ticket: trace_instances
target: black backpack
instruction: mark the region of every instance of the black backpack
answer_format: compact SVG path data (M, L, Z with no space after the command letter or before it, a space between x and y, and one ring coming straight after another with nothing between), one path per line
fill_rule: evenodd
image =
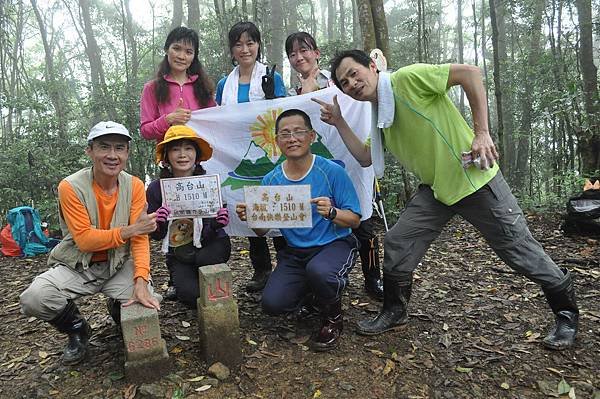
M566 205L567 209L567 213L561 226L561 228L566 234L579 235L600 236L600 190L596 189L589 189L576 196L569 199Z

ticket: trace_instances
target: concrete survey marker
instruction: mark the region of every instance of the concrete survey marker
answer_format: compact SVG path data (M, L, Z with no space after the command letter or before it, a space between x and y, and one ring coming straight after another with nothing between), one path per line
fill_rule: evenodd
M237 304L233 297L231 269L225 264L203 266L199 268L199 289L200 293L197 302L201 351L205 361L209 364L220 362L231 368L238 366L242 360L240 345L238 309Z
M125 365L125 374L128 379L134 381L149 381L158 379L167 373L170 365L165 340L161 338L159 321L156 309L148 308L136 303L126 307L121 307L121 325L125 347L126 360Z

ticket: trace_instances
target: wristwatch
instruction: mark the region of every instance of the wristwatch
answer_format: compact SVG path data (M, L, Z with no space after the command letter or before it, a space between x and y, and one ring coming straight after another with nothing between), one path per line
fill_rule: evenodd
M332 206L329 211L327 216L327 220L328 219L333 221L336 218L337 214L337 210L336 208Z

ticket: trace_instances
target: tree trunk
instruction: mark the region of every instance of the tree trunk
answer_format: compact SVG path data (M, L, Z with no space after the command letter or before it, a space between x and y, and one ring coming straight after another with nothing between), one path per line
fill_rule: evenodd
M424 62L423 49L423 38L422 25L423 13L422 4L421 0L417 0L417 21L418 25L417 34L417 59L419 63Z
M371 10L373 18L373 22L375 31L376 43L377 47L382 51L388 62L391 65L392 60L389 45L389 39L387 22L386 20L383 0L371 0Z
M362 49L363 43L361 39L362 35L361 28L359 13L359 8L356 0L352 0L352 21L353 30L352 34L353 40L353 47L355 48Z
M554 93L558 94L565 92L565 78L563 74L564 66L561 43L562 39L562 1L558 0L558 6L555 1L551 1L552 7L552 13L547 18L550 49L553 57L552 70L554 81ZM557 129L556 136L556 148L554 154L553 168L555 175L563 175L566 168L567 168L568 156L566 144L566 137L567 135L566 126L571 124L569 112L565 112L560 102L551 109L553 117L559 121L554 123L554 129ZM560 195L563 186L557 181L554 185L554 190ZM556 20L556 28L554 25L554 20Z
M371 4L369 0L356 0L357 2L359 18L361 29L363 41L363 49L368 52L377 47L373 17L371 9Z
M346 41L346 11L345 7L344 0L339 0L338 5L339 3L339 39L342 43Z
M335 21L335 13L336 13L334 0L327 0L327 33L328 41L330 42L335 40L336 39L335 34L335 27L334 29Z
M327 24L328 18L325 17L327 14L326 13L328 9L328 1L330 0L320 0L319 3L320 10L322 14L323 18L320 19L321 23L321 33L322 31L324 36L327 32Z
M139 61L137 42L136 37L135 26L132 15L131 10L131 5L130 0L125 0L126 26L126 33L130 51L131 67L131 84L134 89L137 85L137 79L139 70L139 66L140 60Z
M286 8L288 12L287 25L287 35L299 31L298 24L298 11L297 7L298 5L296 0L286 0Z
M128 93L134 93L138 90L137 86L139 63L136 37L135 36L135 26L130 8L130 0L121 1L123 24L123 32L122 37L124 49L124 58L126 73L126 85ZM125 125L131 131L136 130L139 121L136 116L138 109L138 99L132 96L126 96L125 102L127 109ZM132 170L141 170L133 168Z
M442 28L444 25L444 21L445 15L443 11L443 7L440 1L437 6L436 12L438 16L437 21L438 25L436 29L437 35L437 57L434 59L437 64L441 64L447 59L445 55L446 45L447 40L446 39L447 30Z
M242 0L241 15L242 20L247 20L248 18L249 12L248 14L247 2L246 0Z
M7 93L7 84L6 79L7 75L6 66L6 61L5 48L2 44L8 42L8 36L6 26L6 14L5 7L7 7L7 3L1 1L0 6L0 93ZM9 133L6 126L5 119L2 113L0 113L0 136L2 141L2 145L7 145Z
M299 31L298 24L298 19L297 0L286 0L286 7L288 11L286 38L290 34ZM290 82L289 80L290 87L295 87L298 82L297 74L292 71L290 74Z
M283 26L283 11L282 0L271 0L271 24L270 22L271 30L271 41L269 63L276 64L279 72L283 71L283 44L285 40Z
M501 4L502 0L489 0L490 8L490 17L492 29L492 38L494 62L494 80L498 126L498 143L501 148L502 155L500 162L503 167L505 175L510 176L511 171L512 159L514 154L512 142L512 130L513 126L509 107L504 104L511 101L509 97L505 92L506 88L506 74L505 67L507 63L506 46L506 36L504 20L505 14L504 6Z
M579 61L583 82L583 90L586 115L586 126L581 131L579 137L579 146L578 150L581 155L581 171L584 176L588 176L600 170L600 98L598 94L598 83L597 68L594 63L592 21L592 13L591 0L576 0L579 26Z
M476 2L474 1L472 2L473 24L473 39L474 61L474 65L478 66L479 64L478 53L478 24L477 17Z
M312 36L316 36L317 32L317 20L315 12L315 3L312 1L309 2L310 6L310 33Z
M86 52L90 66L90 72L92 88L92 125L106 117L113 120L117 119L116 110L114 107L113 102L105 92L105 82L101 52L94 35L92 25L90 14L90 5L89 0L80 0L79 3L81 11L81 17L83 21L84 32L86 40Z
M188 16L188 27L197 31L200 27L200 13L198 0L187 0Z
M11 65L10 78L8 82L8 98L12 99L16 99L20 89L19 80L19 65L21 61L19 55L20 50L23 46L24 13L23 11L24 7L22 1L18 1L18 7L16 15L15 30L14 40L11 50L10 48ZM17 135L13 128L13 124L18 124L19 118L18 112L15 114L15 108L12 102L9 102L7 116L7 130L9 137L9 141L17 137Z
M487 109L488 122L491 135L496 143L500 143L496 132L495 125L492 120L491 117L489 99L489 90L490 86L489 82L487 64L487 58L486 56L487 52L486 45L487 41L485 27L485 20L486 0L481 0L481 50L483 67L483 71L485 83Z
M58 134L59 138L64 138L64 126L66 126L65 119L67 116L66 111L63 106L63 101L60 88L55 77L54 62L53 51L49 44L47 32L44 20L37 5L36 0L31 0L31 3L39 28L45 55L45 79L47 83L47 90L54 109L54 114L56 117L56 124L55 129Z
M463 11L462 9L463 5L462 0L457 0L457 26L456 24L458 43L458 63L463 65L464 61L463 35L462 20ZM460 91L459 110L464 119L465 114L465 110L464 91L460 87Z
M541 35L542 15L545 8L545 0L536 0L534 6L534 12L532 18L531 25L529 52L526 63L524 66L525 71L522 80L523 90L521 98L521 120L519 129L516 162L516 167L514 177L514 188L519 191L524 191L524 182L528 169L527 164L529 157L533 112L534 82L538 74L536 68L539 62L541 50L540 41Z
M170 30L172 30L182 25L183 17L183 0L173 0L173 16L172 18Z
M219 71L221 75L222 74L226 73L231 67L230 51L228 47L228 30L224 7L223 3L219 4L219 0L213 0L214 9L220 31L219 38L222 47L221 56L221 67ZM256 2L254 2L254 10L256 13Z

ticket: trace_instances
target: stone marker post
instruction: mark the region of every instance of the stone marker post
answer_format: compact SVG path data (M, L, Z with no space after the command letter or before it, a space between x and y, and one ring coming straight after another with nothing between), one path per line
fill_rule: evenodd
M238 307L233 297L232 286L232 276L231 269L225 264L203 266L199 268L199 289L200 293L197 302L201 350L205 361L210 365L218 361L231 368L238 366L242 360L239 338L239 328Z
M126 357L125 366L125 373L128 380L142 382L158 379L167 373L170 367L165 340L161 338L160 329L157 310L145 307L143 305L135 303L127 307L121 307L121 324L125 348Z

